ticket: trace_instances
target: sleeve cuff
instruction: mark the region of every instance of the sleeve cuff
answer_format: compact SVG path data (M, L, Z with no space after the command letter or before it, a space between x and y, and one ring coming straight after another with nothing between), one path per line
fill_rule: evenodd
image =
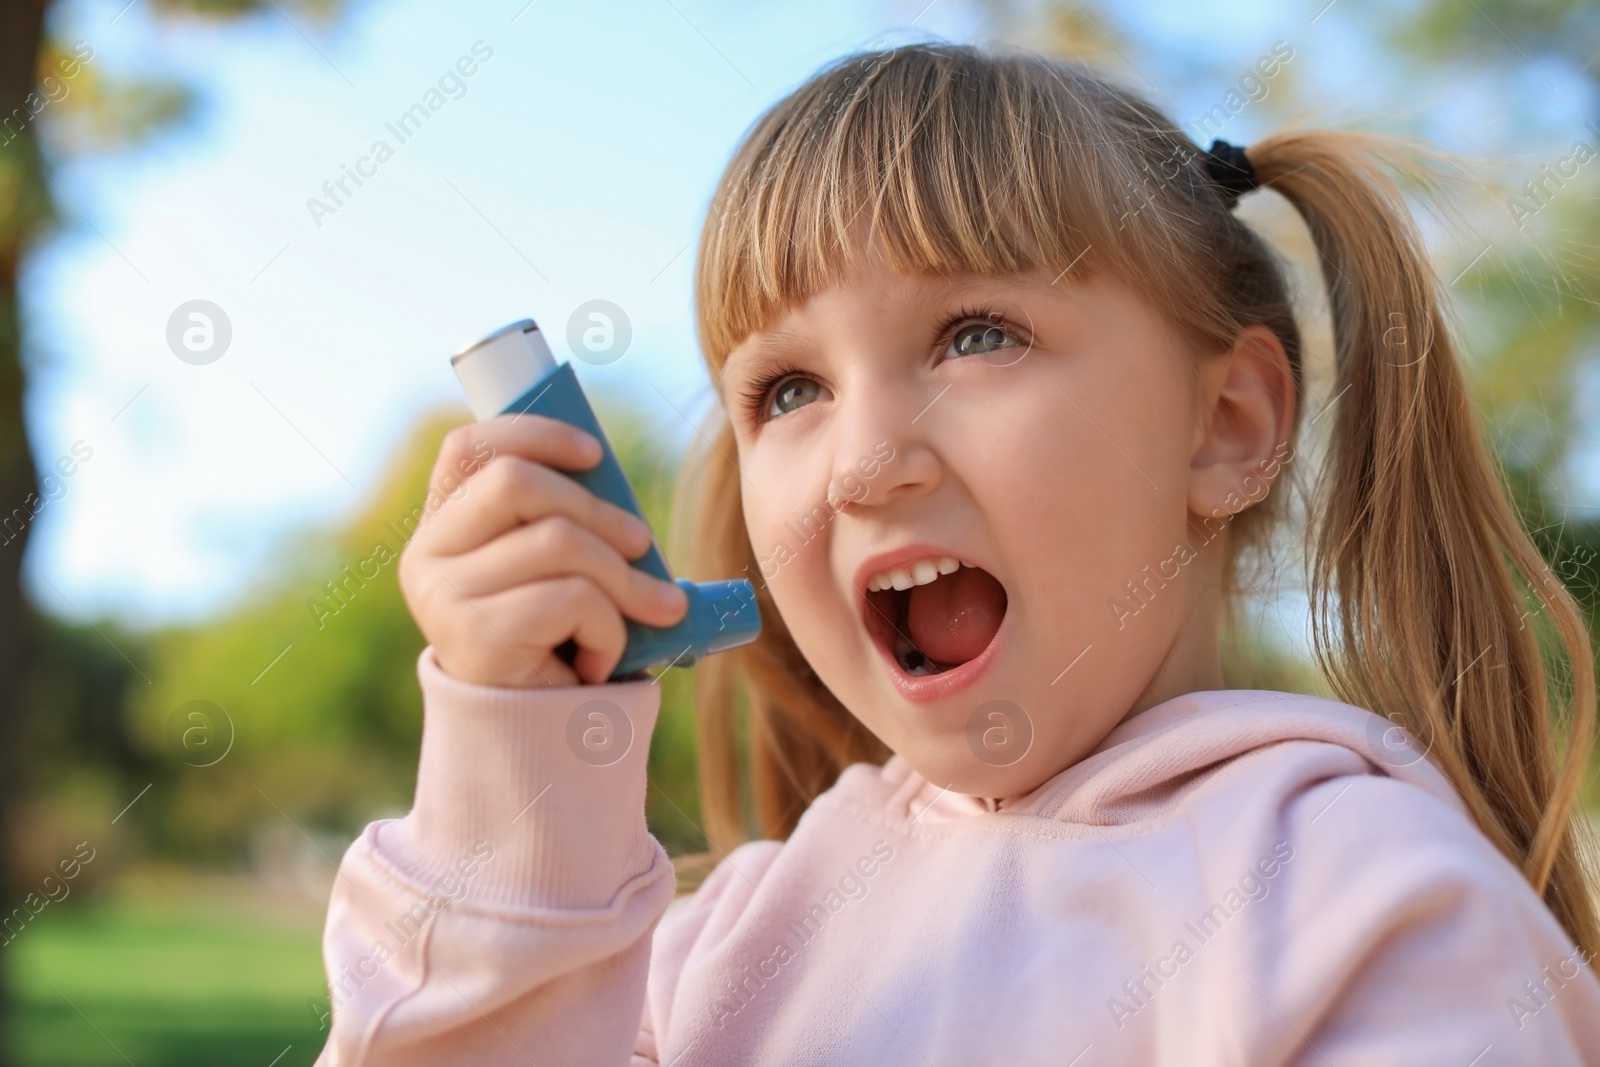
M648 678L599 685L504 688L467 683L443 671L430 644L419 656L417 666L425 710L414 806L404 818L383 824L375 839L377 849L389 863L423 885L441 887L441 895L512 907L605 908L624 885L667 859L647 829L644 808L649 743L659 710L660 686Z

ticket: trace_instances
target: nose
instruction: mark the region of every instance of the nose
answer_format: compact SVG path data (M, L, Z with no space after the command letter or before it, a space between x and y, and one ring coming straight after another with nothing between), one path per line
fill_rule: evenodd
M832 473L828 488L829 499L837 511L879 507L924 496L938 487L942 477L942 463L930 433L933 423L920 390L907 381L864 382L846 393L834 418L837 431Z

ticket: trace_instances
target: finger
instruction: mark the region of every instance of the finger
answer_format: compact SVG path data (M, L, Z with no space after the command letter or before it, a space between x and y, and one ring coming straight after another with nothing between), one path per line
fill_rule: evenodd
M520 625L520 614L512 611L516 598L507 596L469 598L461 593L445 574L435 572L424 586L406 589L407 599L441 666L451 675L467 682L497 686L542 686L574 685L579 681L575 672L553 652L557 644L548 637L562 628L558 626L536 627Z
M457 498L465 481L497 455L513 455L561 469L587 470L600 460L602 451L598 441L592 436L559 420L539 415L522 413L515 415L505 415L456 427L446 434L429 477L428 499L424 509L429 515L438 510L444 500Z
M427 642L434 648L437 660L447 673L469 683L497 686L573 685L578 676L553 651L553 641L541 648L536 638L521 645L506 630L512 620L502 614L498 604L493 614L485 611L485 597L471 598L463 594L438 561L433 561L419 573L414 539L402 553L399 565L400 587L407 606Z
M554 515L563 515L588 528L626 558L638 558L652 543L648 527L631 513L600 498L565 475L546 466L511 455L499 455L472 479L472 488L442 510L417 532L429 554L454 555L469 551L518 526Z
M567 516L554 515L514 528L475 550L441 560L454 586L467 596L486 595L531 582L567 575L582 575L598 585L624 615L650 626L669 626L680 620L687 608L687 599L676 582L661 580L630 564L610 545Z
M613 601L594 583L583 576L566 576L526 584L473 601L488 617L503 620L496 624L520 651L544 654L570 640L580 648L572 666L579 678L589 684L603 683L620 660L627 641L626 626Z

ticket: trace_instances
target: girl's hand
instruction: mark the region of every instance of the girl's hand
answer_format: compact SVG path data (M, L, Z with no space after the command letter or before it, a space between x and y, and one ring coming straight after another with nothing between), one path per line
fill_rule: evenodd
M430 478L430 491L445 502L423 521L402 552L398 567L400 585L410 612L446 672L466 682L501 687L557 686L604 682L621 658L626 639L624 615L650 626L678 623L688 606L682 590L628 565L652 544L648 526L622 509L602 500L557 469L585 470L600 461L601 448L593 436L539 414L505 415L455 428L445 437ZM571 638L579 648L571 667L554 650ZM470 470L465 486L453 485L454 500L445 483ZM477 466L484 442L493 450L487 463Z

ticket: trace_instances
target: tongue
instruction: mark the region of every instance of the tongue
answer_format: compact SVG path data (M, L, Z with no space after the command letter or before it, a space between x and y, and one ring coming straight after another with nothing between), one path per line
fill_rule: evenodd
M975 658L986 648L999 627L1006 609L1006 597L1003 586L983 569L964 567L931 583L913 587L907 608L907 623L912 642L924 655L942 665L956 666Z

